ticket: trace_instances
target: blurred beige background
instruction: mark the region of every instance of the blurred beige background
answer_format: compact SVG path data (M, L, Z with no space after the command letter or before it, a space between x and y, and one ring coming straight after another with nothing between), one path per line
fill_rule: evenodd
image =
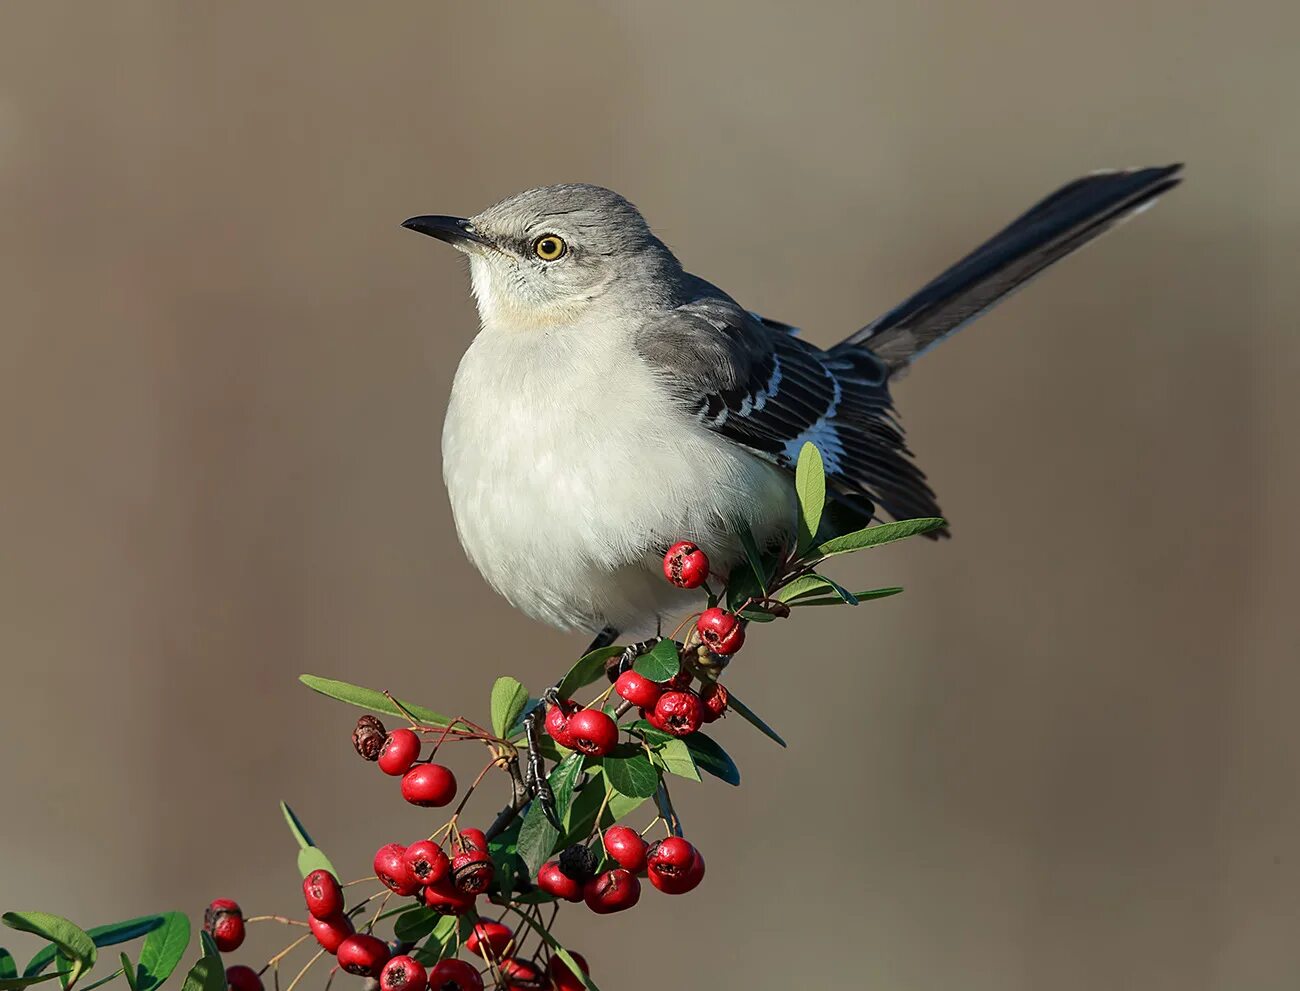
M231 895L254 911L298 910L298 883L276 799L290 799L347 874L360 875L380 842L413 839L429 819L349 752L350 711L296 685L304 670L391 688L441 709L483 713L492 677L507 671L541 687L582 644L531 624L489 593L457 548L439 475L438 434L453 367L476 326L463 271L451 253L396 226L415 212L467 213L525 186L579 178L615 186L637 202L685 262L753 306L827 345L895 302L1057 184L1097 166L1189 162L1188 182L1155 210L1061 267L923 361L897 393L909 435L956 529L951 543L902 545L843 565L849 584L905 584L907 595L857 610L823 611L810 654L810 620L763 629L731 671L731 684L792 741L784 753L733 719L719 733L748 777L743 790L681 785L677 797L711 872L692 899L647 898L634 917L572 915L562 932L612 991L664 986L639 960L654 946L677 988L1282 989L1300 978L1300 734L1297 730L1297 309L1300 195L1295 5L1162 2L858 4L84 3L20 0L0 7L0 666L0 908L40 907L94 922Z

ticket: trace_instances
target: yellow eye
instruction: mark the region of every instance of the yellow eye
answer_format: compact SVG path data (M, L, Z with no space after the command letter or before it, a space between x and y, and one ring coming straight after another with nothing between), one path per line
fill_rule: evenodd
M556 261L565 254L566 246L564 240L557 235L551 234L542 234L533 243L533 250L536 256L544 261Z

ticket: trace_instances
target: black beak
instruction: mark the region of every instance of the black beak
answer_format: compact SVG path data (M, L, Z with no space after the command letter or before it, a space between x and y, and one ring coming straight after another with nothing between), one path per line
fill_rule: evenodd
M487 245L492 243L475 232L467 219L438 215L415 216L403 222L401 226L438 239L453 245L466 242L470 242Z

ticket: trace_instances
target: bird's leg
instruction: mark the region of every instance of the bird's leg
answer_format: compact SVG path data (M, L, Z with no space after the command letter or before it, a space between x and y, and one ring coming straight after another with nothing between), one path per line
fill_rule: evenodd
M524 783L529 792L540 802L547 817L558 827L554 798L548 783L543 756L540 749L540 742L546 707L560 702L558 691L561 682L557 682L542 694L543 705L538 705L524 722L527 750ZM604 627L584 652L584 656L592 651L612 645L618 639L619 631L612 627Z
M540 803L547 818L558 828L558 817L556 812L554 796L549 786L543 757L540 750L540 725L544 717L545 708L539 705L524 721L527 750L526 768L524 775L524 785L531 795Z

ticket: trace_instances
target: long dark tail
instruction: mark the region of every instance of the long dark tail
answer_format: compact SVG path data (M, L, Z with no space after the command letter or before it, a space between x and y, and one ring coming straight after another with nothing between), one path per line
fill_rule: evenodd
M1043 270L1152 203L1157 197L1179 184L1181 165L1095 173L1075 180L1044 199L980 247L926 285L921 290L844 341L839 347L866 346L895 372L993 306Z

